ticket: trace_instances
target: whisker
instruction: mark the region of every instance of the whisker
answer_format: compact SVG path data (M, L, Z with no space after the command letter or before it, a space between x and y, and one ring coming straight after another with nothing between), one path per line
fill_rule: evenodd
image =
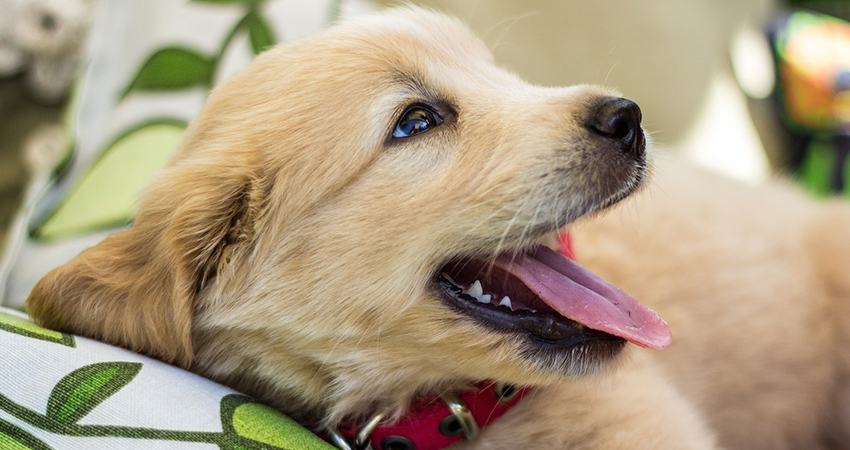
M490 256L491 260L487 270L487 276L491 275L495 262L496 255L500 253L511 228L527 204L523 203L515 212L511 219L506 226L504 231L501 236L498 242L494 253Z
M613 64L607 73L602 84L607 87L607 83L609 78L611 74L614 69L618 65L619 61L619 60Z
M492 53L501 45L504 38L509 31L519 22L532 16L541 14L537 11L531 11L519 15L502 20L494 25L485 33L484 38L485 39L495 30L506 23L510 22L500 33L493 45L489 48Z

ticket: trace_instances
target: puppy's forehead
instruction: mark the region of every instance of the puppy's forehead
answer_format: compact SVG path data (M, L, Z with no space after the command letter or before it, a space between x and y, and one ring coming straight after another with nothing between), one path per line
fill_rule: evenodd
M372 64L365 66L374 69L385 69L403 77L419 77L428 78L431 72L449 69L463 69L470 66L493 65L492 54L482 41L457 19L419 8L409 7L390 11L386 14L371 16L344 23L338 30L341 39L334 40L336 44L344 47L352 55L370 60Z

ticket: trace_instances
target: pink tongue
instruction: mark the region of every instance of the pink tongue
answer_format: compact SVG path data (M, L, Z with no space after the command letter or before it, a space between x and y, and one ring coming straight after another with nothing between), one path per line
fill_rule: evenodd
M541 247L534 252L514 257L504 254L497 257L495 265L515 276L550 307L563 316L593 329L623 338L641 346L654 349L662 349L671 343L672 337L666 322L651 310L626 293L567 258L546 247Z

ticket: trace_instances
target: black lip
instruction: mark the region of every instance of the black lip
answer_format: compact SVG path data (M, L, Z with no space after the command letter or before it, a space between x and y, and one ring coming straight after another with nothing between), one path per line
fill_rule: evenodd
M472 297L464 293L444 277L438 274L436 280L441 296L449 306L483 324L498 331L524 333L543 346L549 348L571 348L579 345L602 341L610 344L620 342L624 345L626 341L619 337L588 328L582 324L558 315L547 312L532 312L524 310L513 311L487 303L479 303Z

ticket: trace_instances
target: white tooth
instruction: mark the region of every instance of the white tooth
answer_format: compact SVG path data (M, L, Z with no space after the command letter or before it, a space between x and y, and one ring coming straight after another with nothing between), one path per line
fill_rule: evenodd
M478 298L478 300L479 302L484 303L490 303L492 296L489 294L485 294Z
M483 294L483 289L480 282L477 279L466 291L467 294L478 299L480 299Z
M506 306L512 310L513 310L513 307L512 307L510 298L508 296L504 296L501 301L500 300L499 306Z

